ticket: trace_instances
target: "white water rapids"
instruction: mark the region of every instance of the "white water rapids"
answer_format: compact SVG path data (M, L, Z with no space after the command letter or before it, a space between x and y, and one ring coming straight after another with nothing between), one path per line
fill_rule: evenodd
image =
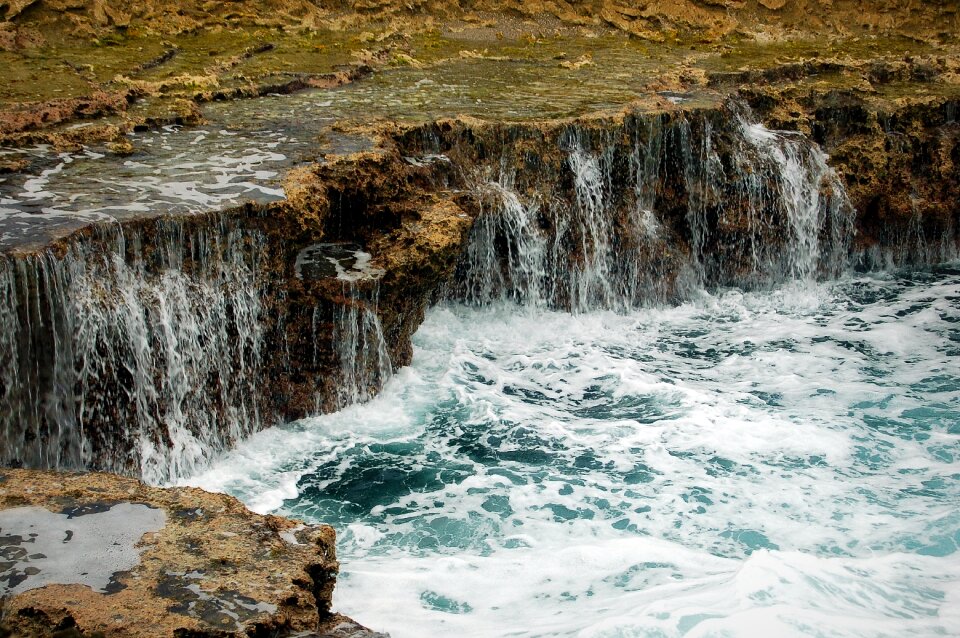
M508 305L435 307L418 333L413 363L389 381L382 396L366 404L258 433L188 483L235 494L255 508L335 525L342 568L334 608L396 638L434 636L957 636L960 626L960 271L950 266L928 273L863 277L824 284L796 284L772 291L703 293L677 308L571 314Z

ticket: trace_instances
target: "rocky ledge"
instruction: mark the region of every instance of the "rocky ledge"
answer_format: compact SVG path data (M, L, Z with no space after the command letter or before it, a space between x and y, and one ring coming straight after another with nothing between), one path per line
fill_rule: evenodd
M56 225L39 232L45 216L12 212L10 223L28 221L26 237L0 256L0 463L24 467L107 470L163 483L199 470L218 454L259 429L371 399L394 370L411 362L413 335L431 304L444 299L472 303L509 299L575 310L680 301L692 285L768 286L794 275L827 277L851 265L865 269L934 263L956 257L960 226L960 85L955 56L865 67L781 69L745 86L656 93L625 107L578 117L510 122L462 116L431 121L338 124L337 136L367 141L359 152L331 152L285 173L282 200L205 213L133 215L92 222L84 216L50 216ZM930 78L911 81L912 98L887 96L894 76ZM791 189L810 194L806 225Z
M0 477L0 636L179 636L196 638L210 636L307 636L377 637L347 618L331 613L331 599L338 567L335 553L333 528L325 525L306 525L280 517L250 513L237 499L192 488L155 489L133 479L106 474L73 474L5 469Z

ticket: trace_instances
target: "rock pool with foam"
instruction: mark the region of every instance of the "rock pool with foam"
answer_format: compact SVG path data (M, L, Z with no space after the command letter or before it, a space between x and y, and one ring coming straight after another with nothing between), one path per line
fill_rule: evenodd
M416 336L413 363L390 379L382 395L365 404L258 433L188 483L235 494L259 512L271 511L337 526L341 568L335 608L394 636L941 636L960 632L960 265L955 264L924 272L851 277L828 284L796 284L770 291L703 293L680 307L571 314L505 305L477 308L449 305L434 308Z

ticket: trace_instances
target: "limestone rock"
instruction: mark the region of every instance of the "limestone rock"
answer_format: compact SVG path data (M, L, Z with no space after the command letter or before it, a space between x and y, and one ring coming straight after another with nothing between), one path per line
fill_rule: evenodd
M337 568L332 527L309 526L278 517L253 514L234 498L190 488L154 489L135 480L106 474L67 474L21 470L3 470L0 474L0 528L4 560L0 565L0 593L4 594L2 627L16 636L50 636L68 630L83 636L95 635L140 637L285 635L314 632L334 618L329 610Z

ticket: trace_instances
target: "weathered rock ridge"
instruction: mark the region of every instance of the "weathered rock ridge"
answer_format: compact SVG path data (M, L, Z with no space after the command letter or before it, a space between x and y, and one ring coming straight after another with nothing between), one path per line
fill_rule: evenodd
M467 222L454 205L439 198L411 222L411 200L366 202L367 189L396 180L374 155L367 159L322 167L324 189L302 213L292 201L270 206L250 205L218 213L130 220L117 225L89 225L42 248L4 255L0 264L4 330L0 389L3 453L6 464L67 469L101 469L163 481L200 469L212 455L263 427L323 411L333 410L373 395L394 366L410 361L410 336L422 318L431 292L452 272ZM373 224L385 235L382 262L390 272L361 265L368 254L361 250ZM361 205L369 216L352 215ZM412 180L417 170L402 172Z
M132 5L111 1L13 0L0 4L0 16L11 25L6 32L8 45L28 45L43 37L31 29L49 31L56 27L74 35L97 35L107 30L138 28L164 33L241 24L280 28L311 28L370 24L402 17L409 27L411 17L428 24L456 18L468 22L506 22L510 18L551 19L560 24L579 26L603 26L618 29L639 37L660 40L688 33L714 39L738 30L766 30L831 31L842 34L869 31L908 33L913 36L956 36L957 7L947 0L918 3L878 0L868 2L805 0L671 0L664 2L612 2L608 0L565 1L519 0L461 0L457 2L377 0L352 0L344 3L325 0L273 0L267 4L242 1L224 5L206 2L182 2L172 5L166 0L153 0Z

